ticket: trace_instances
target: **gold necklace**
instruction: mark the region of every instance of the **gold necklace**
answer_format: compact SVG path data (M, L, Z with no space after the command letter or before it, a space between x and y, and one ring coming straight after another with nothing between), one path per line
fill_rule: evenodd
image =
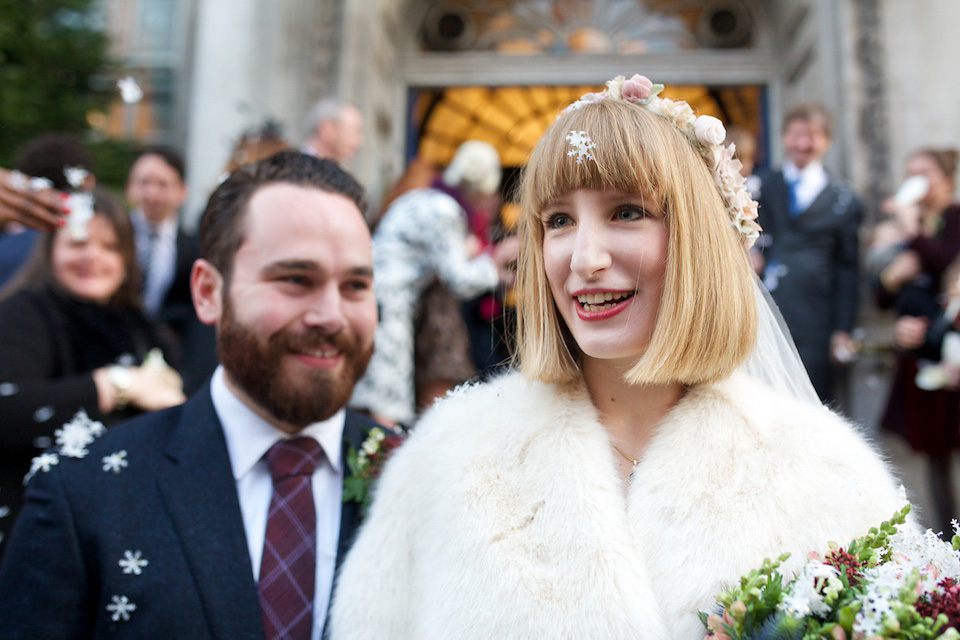
M635 459L630 457L623 452L617 445L612 442L611 444L616 451L626 460L632 464L632 469L628 477L628 482L631 483L634 481L636 472L637 465L639 464L639 458Z

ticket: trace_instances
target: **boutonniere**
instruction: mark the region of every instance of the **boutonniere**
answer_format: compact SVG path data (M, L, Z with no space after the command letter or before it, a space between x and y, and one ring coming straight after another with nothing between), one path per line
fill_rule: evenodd
M379 476L385 462L391 453L406 439L405 432L377 428L371 430L358 451L351 446L348 447L346 460L349 474L344 480L342 500L346 502L355 502L360 505L361 515L364 515L372 499L371 487Z

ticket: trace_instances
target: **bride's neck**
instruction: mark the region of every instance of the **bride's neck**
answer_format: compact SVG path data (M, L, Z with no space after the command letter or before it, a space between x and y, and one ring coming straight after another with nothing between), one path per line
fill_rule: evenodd
M663 416L680 400L686 388L678 383L659 385L631 385L622 378L630 366L622 367L612 363L585 358L582 364L584 379L592 400L599 412L603 423L609 432L614 443L630 456L639 457Z

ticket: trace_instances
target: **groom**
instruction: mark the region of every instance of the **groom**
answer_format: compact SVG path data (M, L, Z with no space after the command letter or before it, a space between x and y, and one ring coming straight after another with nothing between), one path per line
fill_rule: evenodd
M130 420L92 442L83 458L62 456L33 475L0 572L0 638L299 638L316 640L322 636L334 575L357 527L358 505L341 501L347 446L359 449L373 423L343 409L371 354L378 311L372 289L371 239L361 213L365 206L362 187L334 163L290 150L234 173L212 194L200 224L201 257L194 265L190 283L198 318L216 327L221 364L207 385L182 406Z

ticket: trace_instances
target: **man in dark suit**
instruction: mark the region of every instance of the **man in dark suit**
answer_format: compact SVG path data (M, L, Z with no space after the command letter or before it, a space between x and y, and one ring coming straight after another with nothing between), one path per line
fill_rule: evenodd
M801 105L791 110L784 118L782 141L787 158L781 169L760 174L759 221L763 229L764 282L770 290L794 339L800 356L821 399L828 403L834 399L834 376L837 363L846 362L855 350L850 334L856 319L858 295L858 232L862 214L861 203L849 188L826 173L821 160L831 144L831 117L824 107L817 105Z
M134 228L138 263L141 271L143 304L146 313L163 328L178 351L178 367L183 375L185 388L188 394L201 387L216 365L213 333L198 321L191 301L190 282L191 269L197 254L197 239L183 228L179 214L186 198L185 167L182 157L170 147L148 147L139 153L131 166L126 187L126 196L132 207L130 214Z
M76 450L37 463L0 572L0 638L296 638L317 640L322 635L334 575L358 525L358 504L341 501L348 447L359 451L374 423L343 409L371 354L378 311L372 289L371 239L361 212L366 207L361 186L333 162L289 151L237 171L212 194L200 224L201 256L194 265L190 284L199 318L216 326L221 363L208 385L179 407L147 415L112 428L103 437L84 439L81 458Z

